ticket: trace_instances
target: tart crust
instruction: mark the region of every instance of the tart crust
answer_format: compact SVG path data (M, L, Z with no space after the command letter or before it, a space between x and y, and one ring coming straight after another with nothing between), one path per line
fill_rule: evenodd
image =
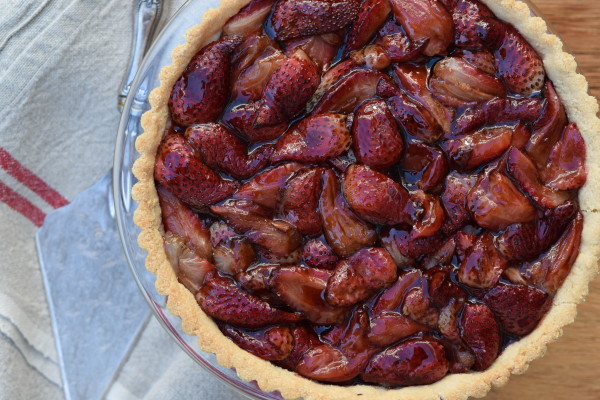
M393 389L366 385L341 386L324 384L313 381L261 359L243 350L222 334L213 320L202 311L191 293L179 282L166 256L163 245L161 213L153 176L155 158L168 118L168 101L172 87L194 54L217 37L226 21L240 10L250 0L222 0L220 8L208 10L199 24L189 29L186 34L186 43L175 48L172 53L172 64L162 69L159 77L162 84L149 95L151 109L142 116L143 133L135 143L140 156L132 168L138 180L133 189L133 198L140 204L134 215L134 221L142 230L138 239L139 246L148 251L146 268L156 276L156 290L168 298L167 305L170 312L182 319L182 327L187 334L198 336L198 346L205 352L216 354L218 362L226 368L235 368L240 378L246 381L255 380L260 388L266 392L278 390L285 399L303 398L307 400L388 399L456 400L484 396L491 388L505 385L511 373L521 374L526 371L530 362L544 355L548 344L561 337L563 327L575 321L577 304L583 301L588 292L588 285L598 272L600 224L600 140L597 136L600 132L597 101L587 93L588 85L586 79L578 73L574 56L563 52L561 39L548 33L547 25L540 17L532 17L527 4L514 0L482 0L498 18L514 25L543 58L545 69L564 105L570 121L577 123L587 146L587 182L579 191L579 200L584 219L580 253L567 278L554 297L552 307L531 334L508 346L486 371L448 375L434 384Z

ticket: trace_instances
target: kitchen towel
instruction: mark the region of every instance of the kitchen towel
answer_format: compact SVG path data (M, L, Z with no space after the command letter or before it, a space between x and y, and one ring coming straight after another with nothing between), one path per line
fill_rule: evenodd
M0 0L0 218L0 399L63 399L63 393L50 319L33 237L47 213L68 203L80 192L102 177L111 167L119 114L116 105L117 93L130 53L134 1L112 0ZM153 318L143 333L108 394L108 399L237 399L238 395L198 366L181 350ZM182 5L183 0L164 0L162 24Z

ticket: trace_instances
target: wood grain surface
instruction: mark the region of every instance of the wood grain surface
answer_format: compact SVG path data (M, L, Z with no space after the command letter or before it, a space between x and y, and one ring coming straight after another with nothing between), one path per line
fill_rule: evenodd
M590 285L590 292L586 301L578 307L577 321L565 328L563 337L556 342L550 345L544 358L534 361L525 375L511 377L507 385L499 389L494 390L485 398L492 400L540 399L549 400L575 399L580 400L600 400L600 277ZM575 56L582 74L586 76L590 86L590 93L600 100L600 0L532 0L551 27L562 39L568 51Z

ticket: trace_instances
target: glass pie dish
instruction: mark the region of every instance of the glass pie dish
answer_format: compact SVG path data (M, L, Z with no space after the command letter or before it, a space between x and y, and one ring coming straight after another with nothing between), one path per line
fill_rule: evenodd
M215 355L202 353L195 346L195 339L183 333L179 328L180 322L166 311L165 298L154 291L154 277L144 269L144 253L137 245L137 236L139 232L132 221L134 204L131 199L131 188L134 182L131 172L131 166L136 156L133 143L140 130L139 123L141 114L148 109L147 97L151 89L158 85L158 74L161 68L170 63L170 52L186 29L196 23L203 10L218 5L203 1L190 1L184 6L167 26L150 51L137 76L126 104L120 127L115 159L114 185L117 219L126 254L140 288L158 319L173 337L192 358L237 389L247 395L260 398L279 398L274 394L266 394L257 389L252 383L248 384L237 378L234 371L218 366Z

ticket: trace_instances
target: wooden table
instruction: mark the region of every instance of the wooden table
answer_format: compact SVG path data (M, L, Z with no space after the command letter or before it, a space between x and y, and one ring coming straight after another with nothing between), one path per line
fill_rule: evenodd
M576 322L565 328L563 337L557 342L550 345L544 358L533 362L525 375L511 377L507 385L502 388L493 390L485 399L496 400L538 399L551 400L575 399L580 400L600 400L600 277L590 285L590 292L586 302L579 306ZM590 85L590 93L600 100L600 0L532 0L577 60L581 73L585 75Z

